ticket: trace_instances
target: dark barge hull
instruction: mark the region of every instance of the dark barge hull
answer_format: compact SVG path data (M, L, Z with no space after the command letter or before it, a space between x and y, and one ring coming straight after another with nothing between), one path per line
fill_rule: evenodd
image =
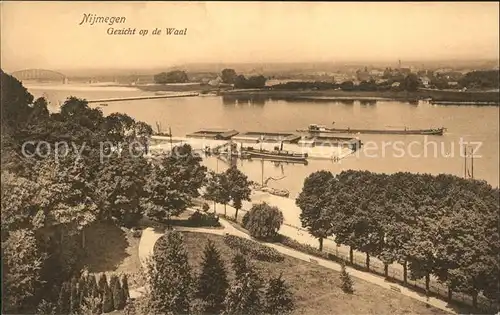
M409 135L443 135L444 131L444 128L434 129L426 129L404 130L380 130L358 129L344 129L330 128L326 130L297 130L300 132L307 132L316 134L319 133L338 133L359 134L357 133L364 134L386 134Z
M307 163L307 157L303 155L280 154L268 152L264 152L249 150L243 150L242 153L243 154L251 158L259 158L267 160L275 161L279 161L299 163Z

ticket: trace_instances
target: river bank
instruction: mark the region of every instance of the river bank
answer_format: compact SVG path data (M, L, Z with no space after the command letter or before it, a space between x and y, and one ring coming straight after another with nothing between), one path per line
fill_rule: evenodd
M265 99L267 98L275 100L325 102L332 101L358 101L375 102L381 100L390 100L408 102L416 102L419 100L430 100L436 102L452 102L456 105L481 105L492 105L496 106L500 105L500 96L499 92L448 91L440 90L419 90L414 92L400 91L352 91L330 90L303 91L275 90L270 89L266 90L255 90L247 91L243 90L231 91L231 90L220 92L223 97L227 99Z

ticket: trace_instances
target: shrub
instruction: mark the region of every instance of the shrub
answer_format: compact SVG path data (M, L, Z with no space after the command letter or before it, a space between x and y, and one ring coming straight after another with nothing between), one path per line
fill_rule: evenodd
M263 245L257 242L239 237L232 235L224 235L224 241L226 245L234 250L238 250L244 255L248 255L256 259L264 261L273 262L278 262L283 261L284 257L280 253L274 249Z
M142 235L142 230L137 228L133 228L131 229L132 235L135 238L140 238Z
M341 281L341 289L346 293L352 294L354 292L353 288L353 284L352 280L350 276L346 270L345 266L345 262L342 262L341 267L340 279Z
M210 210L210 205L209 207L208 203L203 203L202 209L205 213L208 212L209 208Z
M247 226L249 219L249 213L251 212L246 212L243 217L242 220L242 225L246 230Z
M221 226L219 222L219 218L215 214L211 213L206 214L199 211L195 211L189 218L188 221L188 225L194 227L208 226L211 227L217 227Z
M262 203L253 205L249 212L244 216L248 217L243 222L244 227L249 231L250 235L256 238L261 239L273 239L279 234L277 234L284 220L282 212L277 208L264 202Z
M57 308L54 304L43 299L38 305L37 308L37 314L49 315L53 315L57 314Z
M278 239L278 241L282 244L286 246L304 253L312 255L320 258L332 260L337 261L338 259L334 256L328 253L320 251L316 248L312 246L305 244L300 243L286 236L280 235Z

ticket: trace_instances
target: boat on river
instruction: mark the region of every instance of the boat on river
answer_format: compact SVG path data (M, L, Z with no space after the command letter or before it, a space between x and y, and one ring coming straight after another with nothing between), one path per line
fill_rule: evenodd
M279 150L273 150L273 151L261 149L255 149L252 147L248 147L246 148L241 148L241 154L245 155L251 158L259 158L267 160L276 161L282 161L300 163L307 163L307 157L308 157L307 153L304 154Z
M404 129L379 129L381 130L373 129L363 129L341 128L328 128L328 127L315 124L310 124L306 130L297 130L298 132L321 133L339 133L362 134L387 134L410 135L443 135L446 128L422 129L411 129L404 127Z

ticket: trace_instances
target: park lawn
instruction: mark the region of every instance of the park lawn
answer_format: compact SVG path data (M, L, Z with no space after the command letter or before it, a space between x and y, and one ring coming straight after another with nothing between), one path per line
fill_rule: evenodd
M98 273L117 274L126 273L128 277L129 288L134 288L143 286L144 282L141 265L138 254L138 250L140 238L133 237L132 233L127 229L119 227L111 223L95 223L85 231L86 239L86 254L83 263L91 273Z
M411 298L353 277L355 291L353 295L343 293L339 286L340 281L338 272L291 257L285 256L284 261L277 263L265 262L252 259L251 262L265 279L283 273L283 277L290 286L295 298L296 309L293 314L313 314L317 315L326 314L438 314L448 314L443 311ZM208 240L212 240L219 250L226 263L230 279L234 277L231 267L230 262L236 252L225 245L222 236L210 234L183 232L184 240L190 263L196 273L199 273L204 248Z

